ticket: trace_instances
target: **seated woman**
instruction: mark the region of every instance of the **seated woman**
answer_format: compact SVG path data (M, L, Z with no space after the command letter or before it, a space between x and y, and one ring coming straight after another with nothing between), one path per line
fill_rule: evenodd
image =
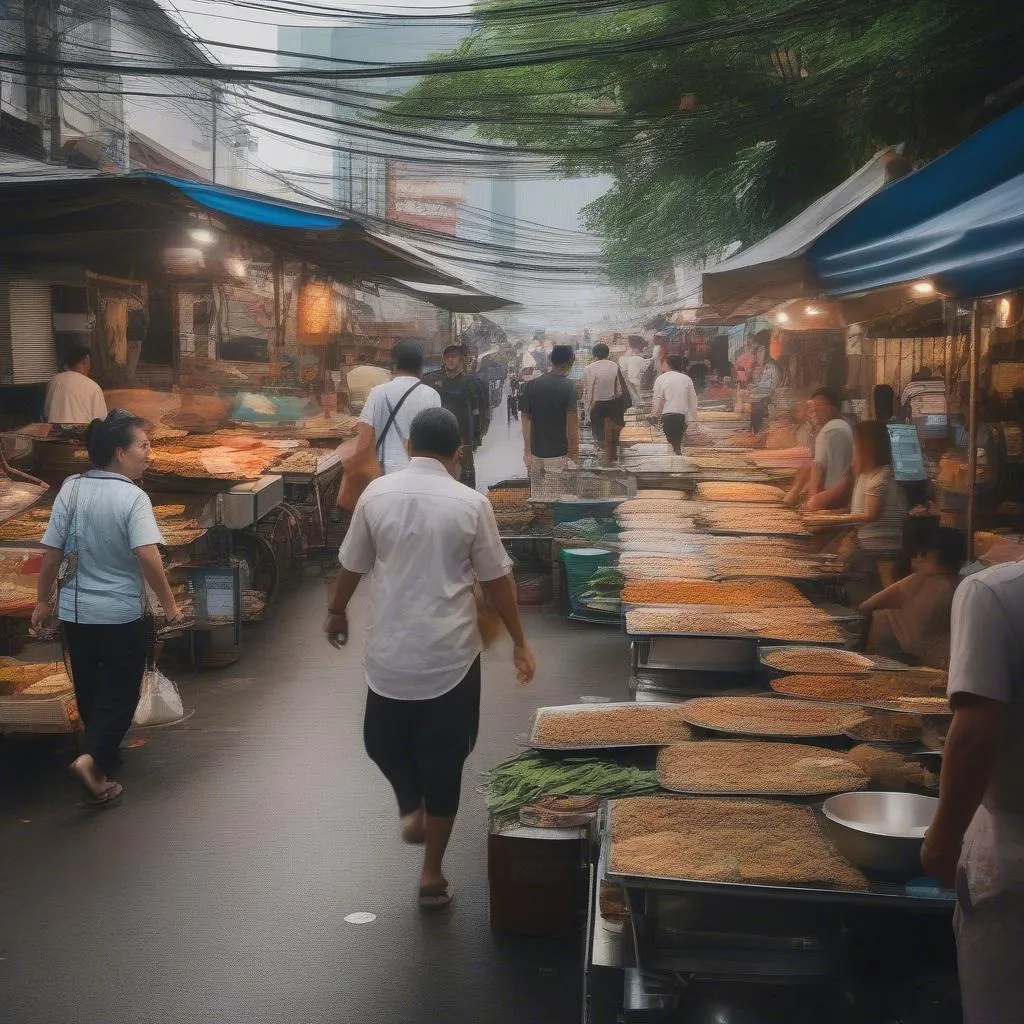
M946 669L949 660L951 606L959 578L958 574L965 556L965 541L962 534L950 528L938 528L925 548L912 557L910 575L886 588L861 604L860 610L870 616L867 648L869 652L895 656L906 655L926 666Z

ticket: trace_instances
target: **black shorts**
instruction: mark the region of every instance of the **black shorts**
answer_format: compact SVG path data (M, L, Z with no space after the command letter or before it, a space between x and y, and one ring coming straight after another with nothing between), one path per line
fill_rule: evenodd
M591 418L592 426L603 423L608 419L620 427L624 426L625 420L625 404L622 397L616 397L612 399L595 402L592 407Z
M474 748L478 733L481 684L480 660L479 655L457 687L435 699L406 701L383 697L369 690L364 721L364 741L367 752L391 784L402 816L412 813L423 805L430 816L454 817L458 810L464 762Z

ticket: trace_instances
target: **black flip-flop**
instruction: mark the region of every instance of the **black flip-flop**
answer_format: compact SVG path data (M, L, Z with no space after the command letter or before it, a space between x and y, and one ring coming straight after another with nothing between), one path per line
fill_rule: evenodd
M445 909L450 906L454 898L454 886L446 880L426 886L419 886L419 906L421 910L433 911Z

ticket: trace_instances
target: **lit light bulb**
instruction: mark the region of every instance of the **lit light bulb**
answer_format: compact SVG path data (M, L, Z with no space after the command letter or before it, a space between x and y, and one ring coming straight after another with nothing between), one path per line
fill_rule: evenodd
M784 312L779 312L776 317L777 324L784 324L788 323L790 319L788 314Z
M912 290L916 295L923 296L930 296L935 294L936 290L935 285L929 281L920 281L912 284Z
M213 245L216 241L216 235L212 230L205 228L194 228L189 231L189 235L192 241L201 246L208 246Z

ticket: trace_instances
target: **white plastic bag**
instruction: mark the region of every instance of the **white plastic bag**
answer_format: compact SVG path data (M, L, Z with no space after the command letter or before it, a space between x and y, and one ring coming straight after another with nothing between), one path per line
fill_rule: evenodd
M151 666L144 674L138 703L133 720L134 726L152 726L166 724L182 719L184 713L183 704L176 685L157 668Z

